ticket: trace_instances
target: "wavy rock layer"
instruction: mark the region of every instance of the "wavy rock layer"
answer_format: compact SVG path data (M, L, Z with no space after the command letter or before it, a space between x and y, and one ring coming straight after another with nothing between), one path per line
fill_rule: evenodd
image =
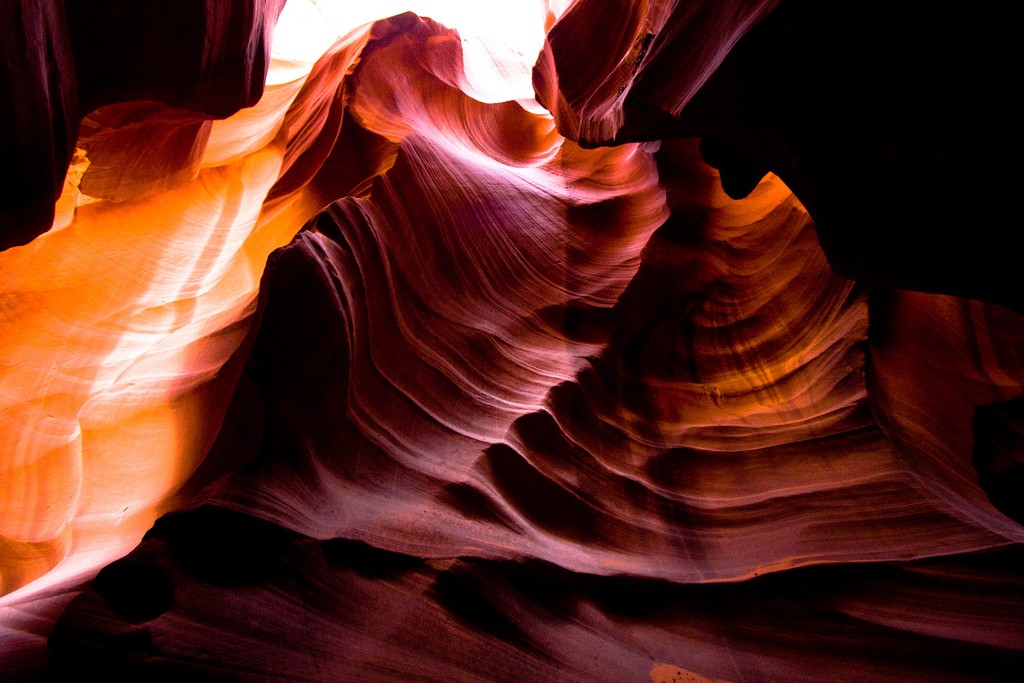
M0 401L0 562L3 663L26 678L42 670L49 636L50 675L265 680L577 680L582 681L895 680L1012 680L1024 659L1020 488L1023 457L1024 318L1011 311L1020 282L997 258L987 281L895 269L900 245L863 271L864 253L835 239L841 194L805 167L828 150L790 133L774 106L799 89L756 58L797 51L779 39L818 15L803 2L658 4L584 0L572 6L542 2L531 8L535 36L550 28L532 76L541 108L523 88L533 59L518 48L408 13L375 22L292 1L280 23L318 18L305 41L276 43L263 97L237 114L209 93L225 92L250 103L276 4L189 5L206 16L207 54L193 55L198 39L182 33L177 65L107 83L122 46L93 44L97 31L123 31L118 3L71 11L65 23L78 52L40 53L64 80L73 61L87 107L50 232L0 254ZM884 164L878 177L850 172L843 186L893 221ZM21 16L64 36L58 16L25 4ZM906 284L987 298L988 302L898 289ZM149 11L124 7L143 25L157 20ZM832 46L813 41L820 62L833 57ZM134 37L122 49L155 49Z
M743 2L615 2L611 0L581 0L550 33L534 75L539 99L554 112L561 132L595 144L699 135L706 160L722 171L724 188L734 197L744 197L767 171L779 175L814 216L819 237L832 266L843 275L867 283L984 299L1024 312L1024 288L1015 259L1020 247L1019 232L1008 229L1016 210L1016 178L1005 162L1024 151L1009 96L1021 56L1007 16L994 4L967 11L908 3L896 7L880 0L839 8L810 0Z
M86 6L62 1L18 0L3 7L4 45L0 61L0 122L5 133L0 151L6 160L0 183L3 189L0 218L0 248L26 243L52 225L55 201L62 192L65 172L72 157L81 117L100 107L125 101L150 100L193 111L195 116L226 116L259 100L269 64L270 37L285 0L230 0L223 2L196 0L161 6L149 6L122 0L103 0Z
M103 570L89 591L65 615L50 641L57 674L89 672L135 677L216 679L226 673L248 680L493 680L642 681L832 680L838 672L852 680L1014 681L1020 663L1021 557L1019 550L919 561L903 565L824 565L777 573L738 584L682 584L623 577L580 575L540 561L516 562L467 558L433 562L340 540L318 541L212 507L162 519L148 540L128 558Z

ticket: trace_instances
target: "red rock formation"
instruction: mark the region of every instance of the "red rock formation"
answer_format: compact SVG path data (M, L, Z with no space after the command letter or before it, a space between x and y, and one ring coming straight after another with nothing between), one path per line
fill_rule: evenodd
M707 161L721 170L725 189L734 197L745 196L767 171L777 173L815 217L818 236L834 270L864 283L979 298L1024 311L1024 289L1015 260L1021 244L1018 231L1009 228L1015 209L1015 176L1006 162L1024 152L1009 96L1020 56L1011 23L994 3L970 11L921 3L871 2L839 7L808 0L778 2L691 2L680 8L674 3L582 0L550 34L536 71L537 97L554 111L561 132L595 144L698 135ZM590 58L584 44L602 45L599 58Z
M272 60L268 42L281 2L189 3L172 17L128 2L69 7L22 2L7 11L27 28L3 47L4 125L32 133L12 144L31 172L5 181L3 227L11 245L33 238L54 210L52 229L0 254L0 577L0 665L14 677L106 675L127 679L713 681L764 680L1013 680L1024 658L1021 503L1024 359L1021 283L1005 228L990 222L967 240L959 222L969 215L1012 220L1007 200L952 196L896 170L910 168L933 181L988 148L934 137L951 116L978 117L967 104L929 115L954 60L931 38L905 38L922 14L900 8L883 27L866 6L849 15L798 1L747 3L578 2L519 5L534 33L505 44L467 19L460 32L410 13L370 23L357 7L333 17L293 0L280 19L284 27L315 17L298 43L278 32ZM954 30L954 17L936 9L926 20L939 32ZM857 67L842 60L868 44L879 51ZM925 75L905 94L894 82L917 68ZM17 70L22 51L50 85ZM1008 133L996 115L983 143ZM979 86L971 93L987 104L1000 97Z
M269 39L285 0L194 0L166 5L144 5L124 0L105 0L87 5L56 1L18 0L3 7L4 45L0 61L0 124L6 133L0 151L5 158L0 215L0 248L26 243L51 225L54 203L62 191L65 172L74 150L81 117L105 105L131 101L152 100L208 116L223 117L256 103L262 91L269 59Z

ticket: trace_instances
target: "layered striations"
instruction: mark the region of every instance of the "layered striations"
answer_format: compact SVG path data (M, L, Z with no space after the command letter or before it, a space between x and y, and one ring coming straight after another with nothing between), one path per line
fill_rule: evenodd
M897 96L889 80L914 67L897 37L910 16L896 12L891 31L872 24L868 7L848 17L800 3L537 2L501 17L527 17L522 38L498 38L493 24L405 13L387 19L290 0L268 45L283 2L188 3L174 18L116 1L92 8L15 3L31 55L50 80L23 79L7 46L3 74L16 98L2 104L32 174L6 182L2 226L15 246L0 253L0 532L0 665L25 678L47 673L145 679L590 681L889 680L1012 680L1024 659L1021 589L1024 338L1020 275L1008 269L1005 201L949 196L944 216L927 181L894 181L900 163L934 178L958 166L974 147L930 138L949 114L924 119L925 134L887 126L863 93L890 94L897 122L933 101L939 77L923 76L913 96ZM854 68L838 57L862 28L883 53ZM962 222L976 204L985 224L976 243ZM927 39L920 49L943 70L952 60ZM921 225L961 237L924 240ZM816 95L805 87L827 71L833 77Z

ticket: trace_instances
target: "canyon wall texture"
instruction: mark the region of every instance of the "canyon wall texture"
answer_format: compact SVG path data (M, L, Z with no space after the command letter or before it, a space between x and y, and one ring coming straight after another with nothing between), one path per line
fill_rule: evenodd
M16 0L0 8L0 152L0 571L0 679L386 681L1019 681L1024 661L1024 294L1013 161L1022 151L1009 95L1019 57L1004 10L874 2L836 5L797 0L594 0L357 7L305 0L69 3Z

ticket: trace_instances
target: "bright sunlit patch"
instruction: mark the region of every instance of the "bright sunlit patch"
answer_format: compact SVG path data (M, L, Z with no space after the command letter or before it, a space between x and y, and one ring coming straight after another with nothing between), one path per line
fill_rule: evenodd
M266 196L287 169L288 152L295 156L323 122L304 111L326 102L358 54L375 21L410 11L459 32L464 68L453 76L464 93L484 103L515 101L534 108L532 70L548 28L573 0L383 0L362 3L339 0L289 0L277 25L266 88L260 103L212 124L196 177L153 194L117 200L87 196L78 189L90 164L88 145L81 145L68 170L64 193L55 210L55 229L28 245L0 254L0 280L6 282L0 306L0 564L1 607L43 588L82 576L130 550L168 505L206 452L219 428L233 379L223 366L242 342L266 255L287 242L308 218L284 203L267 210ZM513 131L514 149L543 160L553 151L553 124L543 123L538 139ZM350 60L318 62L332 51L351 50ZM321 86L329 94L292 107L303 91L321 96Z
M409 11L434 20L458 31L463 43L465 80L461 88L483 103L533 99L532 68L543 45L546 26L565 11L573 0L499 0L483 3L472 0L382 0L370 3L352 3L333 0L292 0L286 6L279 20L273 41L273 55L277 69L272 69L269 83L297 79L336 40L374 21Z

